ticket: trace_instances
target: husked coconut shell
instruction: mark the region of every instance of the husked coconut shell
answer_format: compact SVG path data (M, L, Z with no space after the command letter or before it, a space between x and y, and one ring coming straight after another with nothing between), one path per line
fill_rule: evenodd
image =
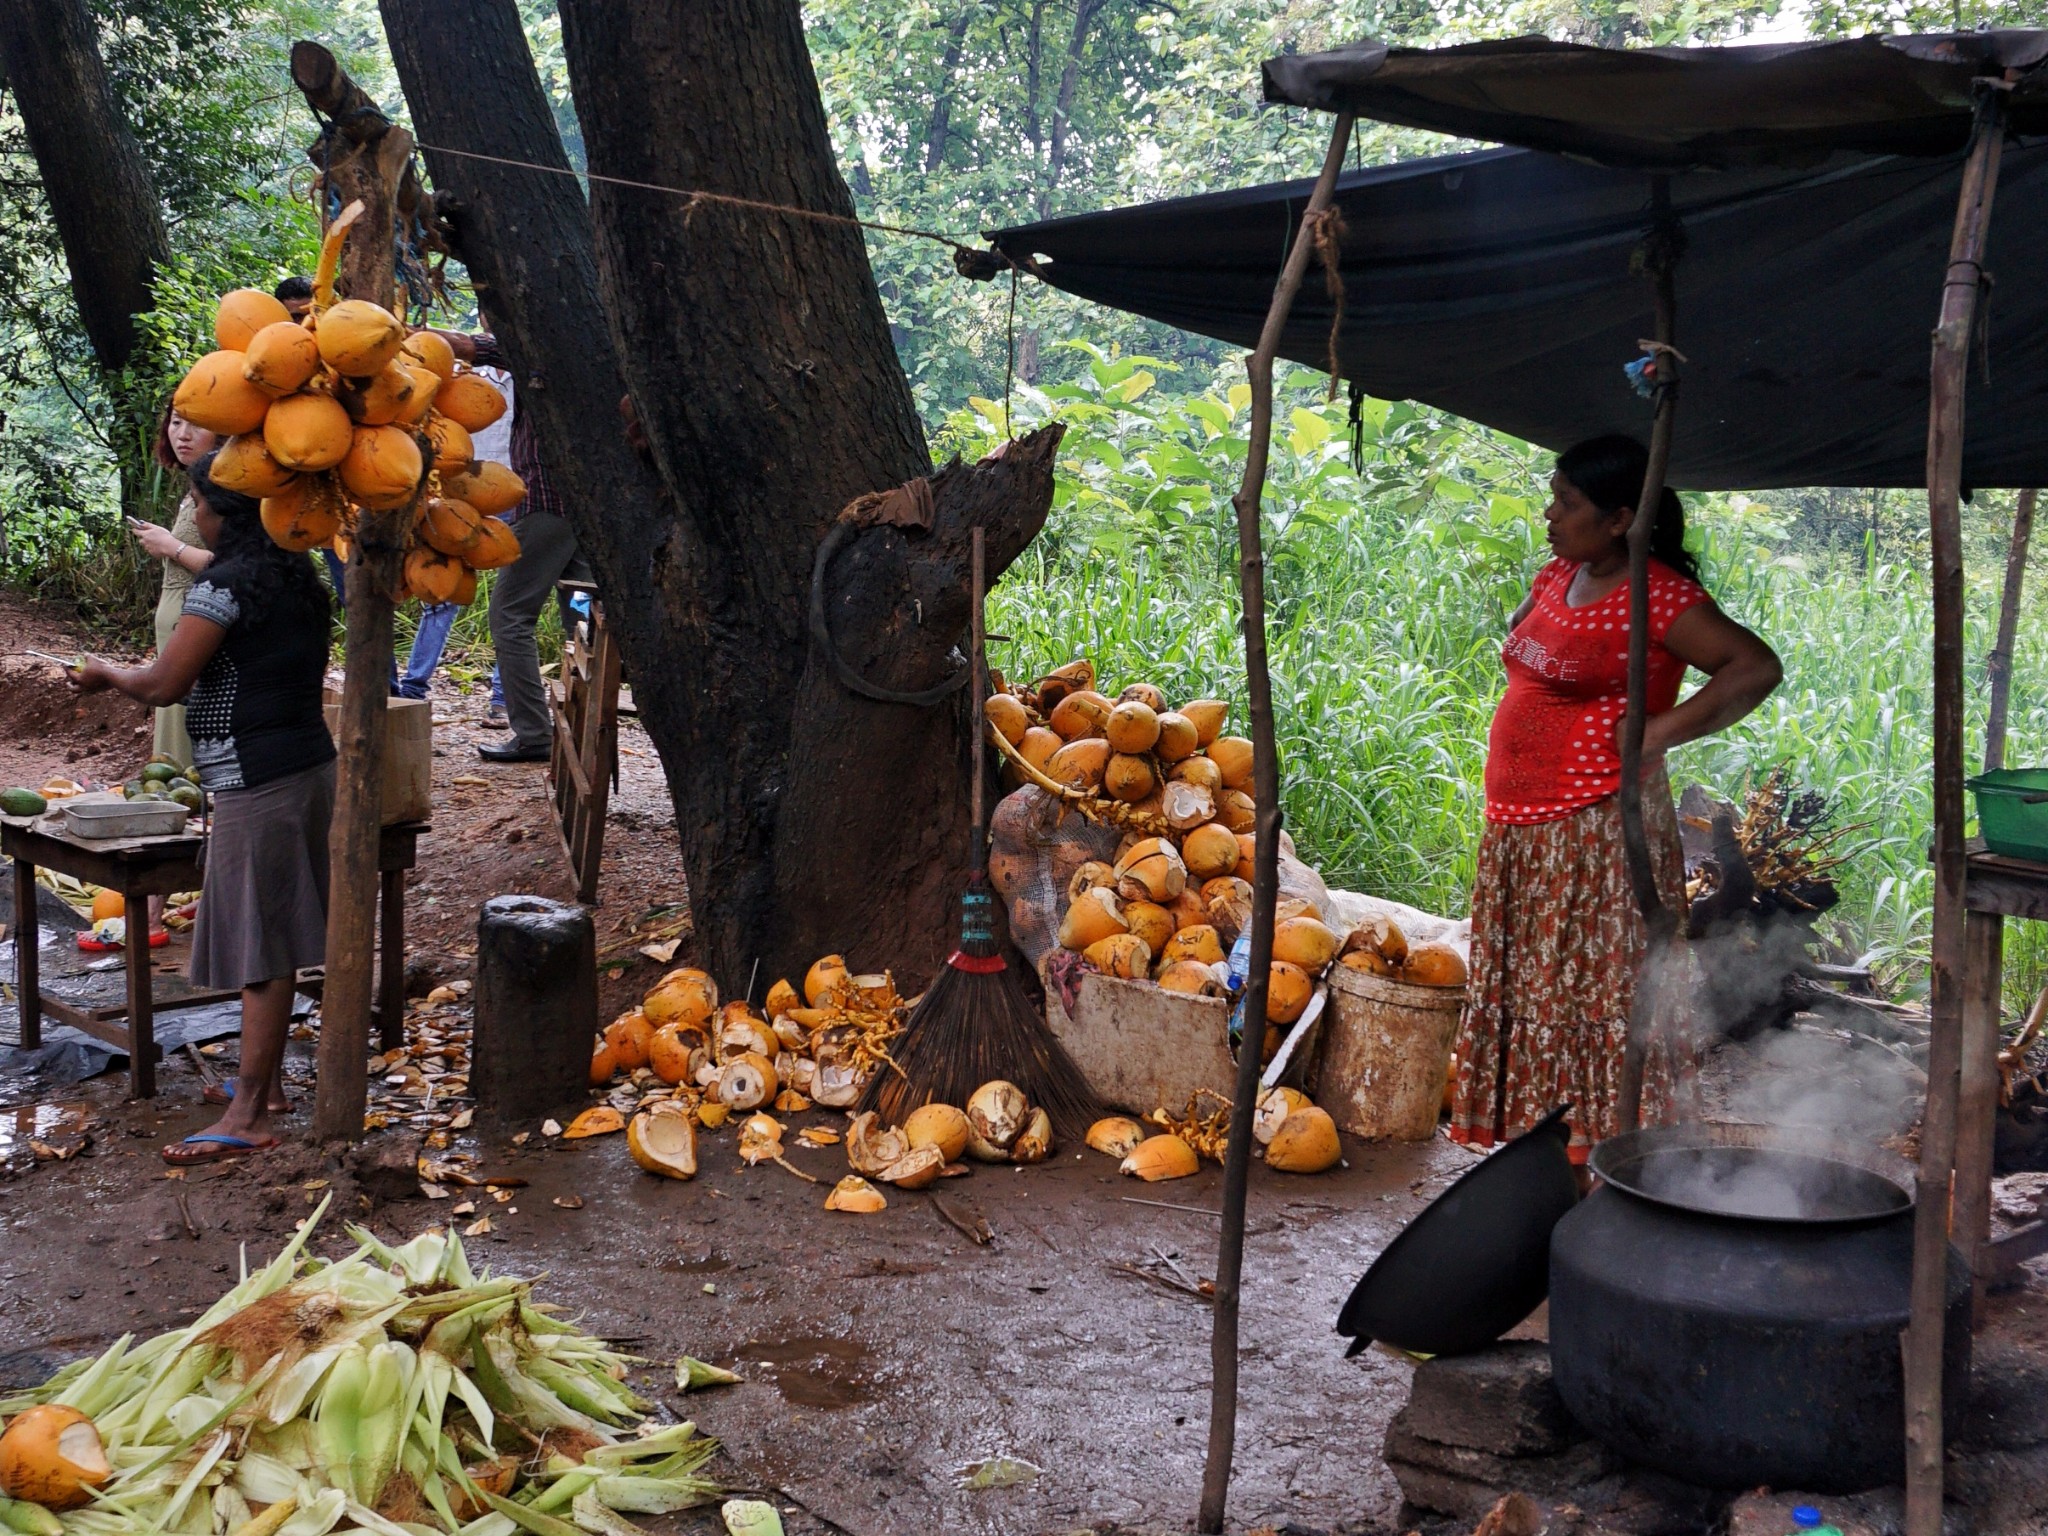
M643 999L642 1010L657 1026L678 1020L695 1025L707 1025L717 1006L718 995L715 981L706 973L698 970L686 968L670 972Z
M772 1061L758 1053L748 1052L727 1061L720 1067L715 1089L716 1098L735 1111L755 1110L773 1100L779 1087Z
M1042 711L1049 711L1069 693L1078 690L1092 690L1095 685L1096 675L1093 663L1083 658L1060 667L1039 680L1033 690L1039 699L1039 706Z
M1123 1160L1118 1171L1148 1182L1168 1180L1192 1175L1199 1170L1199 1159L1191 1146L1177 1135L1163 1134L1142 1140Z
M771 1021L777 1020L794 1008L803 1007L803 1001L796 989L787 979L778 979L769 988L764 1001L763 1011Z
M1054 1145L1053 1130L1048 1112L1042 1108L1034 1108L1013 1145L1011 1155L1014 1162L1027 1165L1043 1162L1050 1155Z
M772 1059L783 1047L767 1024L745 1011L745 1005L727 1003L721 1010L717 1039L721 1061L751 1053Z
M1397 967L1407 960L1409 945L1406 936L1390 916L1380 914L1369 917L1349 934L1341 952L1348 955L1361 950L1371 950L1384 960Z
M1146 757L1113 752L1106 763L1102 776L1102 788L1113 797L1126 803L1135 804L1143 801L1153 794L1158 782L1150 762Z
M861 1214L878 1213L886 1208L886 1198L866 1180L856 1175L848 1175L839 1180L825 1200L825 1210Z
M243 376L244 354L239 351L217 351L205 355L192 366L173 394L173 408L190 422L219 435L254 432L262 427L272 403L271 397Z
M999 693L989 697L984 703L984 717L989 727L997 732L1005 741L1014 746L1020 742L1030 725L1029 716L1022 703L1011 694Z
M249 288L239 288L222 295L217 306L214 332L217 345L222 349L240 351L246 349L263 329L279 323L292 323L289 310L272 294Z
M1005 1157L1027 1119L1028 1105L1023 1091L1010 1081L997 1079L983 1084L969 1098L965 1113L972 1135L994 1150L998 1156L985 1160L1000 1161Z
M93 1491L109 1481L112 1472L99 1431L87 1414L67 1405L48 1403L28 1407L11 1420L0 1440L0 1489L10 1498L41 1506L46 1510L70 1510L90 1502Z
M1296 1109L1286 1117L1267 1143L1265 1159L1268 1166L1280 1171L1301 1174L1319 1173L1336 1164L1343 1154L1333 1118L1320 1107L1310 1105Z
M875 1111L863 1111L854 1117L847 1130L846 1143L849 1164L856 1172L872 1177L879 1176L883 1170L903 1158L911 1150L908 1140L901 1130L881 1127Z
M1090 860L1080 865L1069 879L1066 895L1070 902L1077 900L1088 890L1098 888L1115 888L1115 873L1112 865L1096 860Z
M1128 699L1112 707L1104 723L1104 733L1114 750L1121 754L1140 754L1150 752L1158 740L1160 732L1158 713L1149 704L1137 699Z
M816 1067L815 1076L809 1094L818 1105L829 1108L848 1108L859 1099L865 1078L848 1062L819 1063Z
M1336 958L1341 948L1341 941L1336 933L1313 916L1299 915L1276 924L1273 945L1273 958L1294 964L1311 975L1318 975Z
M799 1055L793 1057L787 1080L790 1087L797 1092L815 1100L814 1089L817 1081L818 1069L817 1063L811 1058Z
M1091 945L1083 952L1084 960L1103 974L1124 979L1144 979L1150 970L1151 951L1143 939L1129 933L1109 936Z
M1060 921L1057 937L1063 947L1083 953L1092 945L1104 939L1128 932L1128 924L1122 914L1122 903L1116 892L1105 886L1086 890L1070 904Z
M1115 869L1119 893L1129 900L1149 900L1162 904L1169 903L1181 894L1187 883L1187 868L1178 851L1162 838L1146 838L1135 844L1118 862Z
M1178 831L1187 833L1210 822L1215 814L1214 798L1209 789L1199 784L1172 780L1163 787L1161 802L1161 812L1167 822Z
M949 1162L936 1146L913 1147L909 1152L886 1167L877 1175L883 1182L912 1190L924 1188L937 1181Z
M855 1001L872 1009L885 1010L896 1005L900 1000L896 992L892 973L885 971L880 973L856 974L849 976L847 985Z
M1306 1094L1292 1087L1278 1086L1267 1090L1257 1098L1253 1124L1254 1139L1262 1146L1269 1144L1284 1121L1296 1110L1308 1107L1311 1102Z
M786 1050L793 1053L803 1053L811 1048L810 1031L798 1021L783 1013L774 1015L771 1028L777 1041Z
M1204 883L1202 894L1210 922L1225 947L1234 944L1251 922L1252 887L1249 882L1234 875L1226 875Z
M809 968L804 981L804 997L812 1007L822 1006L828 995L837 995L849 980L849 973L843 955L833 954L822 957Z
M693 1054L703 1048L704 1038L700 1031L680 1021L673 1021L655 1030L648 1047L647 1064L660 1080L672 1086L692 1080Z
M1125 1158L1146 1139L1145 1128L1136 1120L1121 1115L1100 1118L1089 1127L1085 1139L1089 1148L1105 1155L1120 1159Z
M901 1128L912 1149L928 1146L935 1147L943 1154L943 1162L955 1161L964 1154L970 1135L970 1127L966 1115L954 1106L933 1102L920 1107L909 1115Z
M1166 711L1158 714L1159 734L1152 751L1163 763L1176 764L1191 757L1199 748L1198 733L1193 723L1183 714L1173 711Z
M687 1180L694 1177L697 1171L695 1120L688 1108L672 1100L658 1103L633 1117L627 1127L627 1146L633 1161L644 1170L670 1179Z
M741 1127L738 1149L741 1159L750 1166L783 1157L782 1125L767 1113L756 1113L749 1116Z
M1228 716L1228 706L1223 701L1204 699L1189 702L1180 706L1178 712L1190 720L1195 726L1200 747L1205 749L1218 739Z
M252 337L243 355L242 373L245 379L272 399L278 399L297 391L312 379L320 365L318 349L312 334L300 323L287 319L265 326Z
M1158 955L1177 929L1173 913L1168 908L1146 901L1125 903L1123 912L1130 934L1142 940L1151 955Z
M1221 824L1213 821L1188 831L1182 842L1182 856L1191 879L1202 882L1229 874L1235 869L1240 854L1235 834Z
M1283 961L1274 961L1270 969L1266 1006L1267 1023L1285 1027L1297 1021L1313 995L1313 979L1299 967Z

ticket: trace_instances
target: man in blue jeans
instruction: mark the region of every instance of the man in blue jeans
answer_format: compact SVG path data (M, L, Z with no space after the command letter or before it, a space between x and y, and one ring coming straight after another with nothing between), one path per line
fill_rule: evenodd
M390 691L394 696L425 700L459 608L453 603L424 603L403 674L399 674L394 660ZM331 547L323 547L322 551L337 599L345 601L345 568Z

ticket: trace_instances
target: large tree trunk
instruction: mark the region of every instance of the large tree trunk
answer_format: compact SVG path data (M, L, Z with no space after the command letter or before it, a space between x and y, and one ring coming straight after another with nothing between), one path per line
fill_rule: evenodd
M149 172L115 95L98 49L95 23L84 0L0 0L0 68L14 97L64 251L77 308L101 369L113 374L128 363L136 342L135 316L153 309L154 269L169 256L167 235Z
M429 152L438 185L457 191L451 223L523 370L545 382L541 438L618 623L638 702L674 796L701 958L731 986L761 957L765 976L796 970L829 949L923 975L950 944L951 900L966 866L965 697L955 693L934 709L879 703L851 692L811 648L808 619L813 556L844 505L930 472L929 457L855 227L597 182L592 186L597 312L582 222L569 179ZM580 120L593 173L850 217L793 0L586 0L560 8ZM858 532L826 571L829 628L847 665L882 687L917 690L952 674L967 612L968 528L982 522L998 570L1030 540L1050 504L1053 434L937 483L931 532ZM426 143L560 167L510 0L381 0ZM666 500L637 464L620 468L613 366L629 388Z

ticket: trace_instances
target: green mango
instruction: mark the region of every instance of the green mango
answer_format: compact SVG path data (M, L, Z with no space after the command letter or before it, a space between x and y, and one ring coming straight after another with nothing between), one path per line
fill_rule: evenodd
M171 786L167 796L170 800L196 813L203 810L203 795L199 787L187 783L179 783Z
M176 764L153 760L141 769L140 778L146 782L166 783L179 776Z
M43 796L35 791L25 788L16 787L0 790L0 814L19 817L40 816L47 808L47 803Z

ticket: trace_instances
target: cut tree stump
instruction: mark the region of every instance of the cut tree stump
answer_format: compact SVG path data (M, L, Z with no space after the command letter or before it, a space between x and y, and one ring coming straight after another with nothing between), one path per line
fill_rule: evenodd
M598 1008L594 925L588 908L532 896L497 896L484 902L479 922L471 1080L479 1117L499 1126L528 1125L581 1099L586 1093Z

